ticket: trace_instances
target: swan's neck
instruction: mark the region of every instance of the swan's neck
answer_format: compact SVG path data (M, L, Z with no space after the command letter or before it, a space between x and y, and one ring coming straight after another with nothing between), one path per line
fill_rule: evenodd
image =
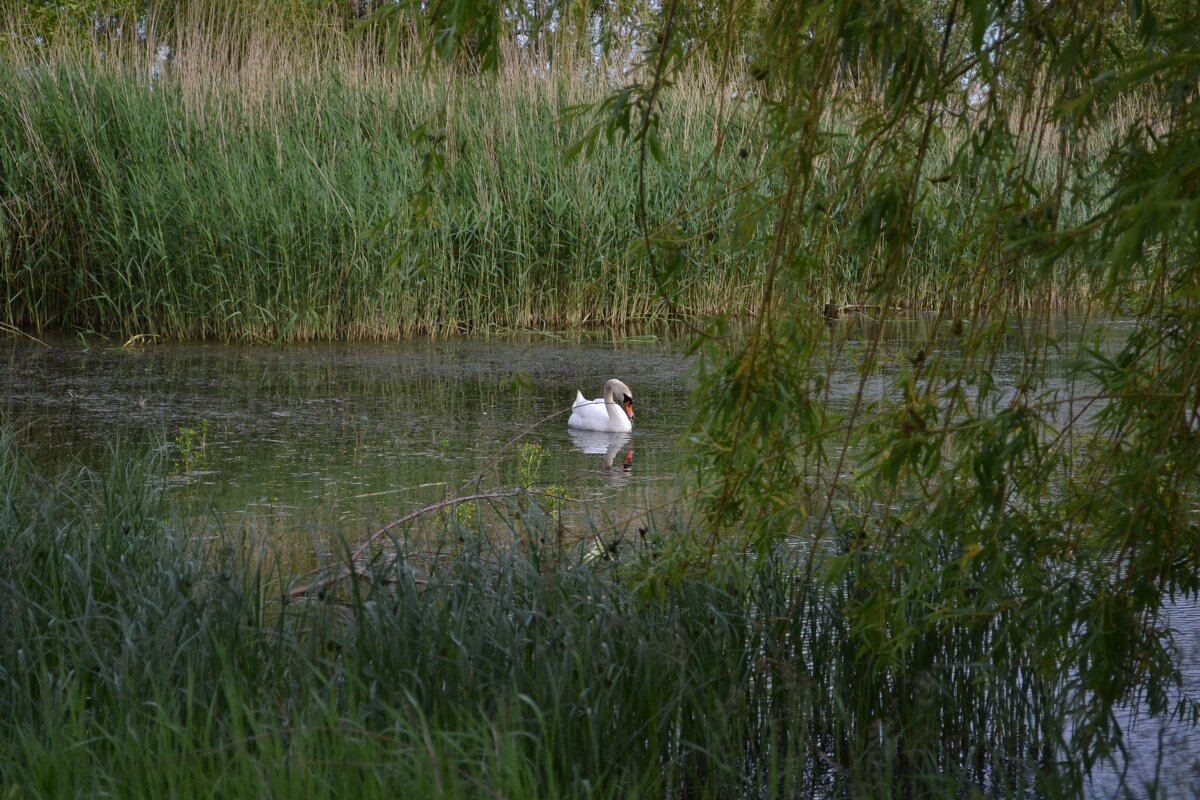
M612 431L626 431L631 430L631 421L623 408L615 402L613 391L610 389L606 389L604 397L605 406Z
M614 400L613 391L610 389L606 389L604 396L605 407L610 420L620 422L625 416L624 412Z

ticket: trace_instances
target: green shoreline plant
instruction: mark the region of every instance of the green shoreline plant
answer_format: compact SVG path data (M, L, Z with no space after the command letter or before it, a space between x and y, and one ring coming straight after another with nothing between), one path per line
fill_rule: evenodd
M112 446L97 466L73 465L57 476L40 475L25 460L11 428L0 429L0 637L0 784L12 797L173 794L220 797L415 793L474 798L485 788L506 795L549 797L878 795L1079 797L1084 778L1070 725L1080 721L1069 664L1053 662L1091 636L1078 626L1051 652L1016 602L1011 617L951 617L899 646L908 672L864 656L862 606L864 553L832 554L819 584L807 581L791 547L748 560L738 549L722 552L717 570L694 571L688 528L656 527L602 559L589 558L585 541L566 547L552 534L553 516L525 514L517 503L492 508L505 523L485 534L443 521L416 535L448 538L435 561L424 556L431 542L399 529L351 581L288 601L289 577L273 544L180 511L170 493L165 449L139 454ZM892 693L905 701L903 716L864 716L860 706ZM1083 558L1068 578L1089 587L1106 578ZM800 592L811 613L793 613Z
M198 13L180 18L170 40L72 39L63 34L50 45L27 40L11 29L0 57L0 242L0 299L7 324L32 332L81 330L122 337L280 341L646 325L722 314L748 320L764 312L762 287L778 217L775 203L789 176L752 79L694 60L655 102L655 158L641 161L622 145L634 116L633 94L611 105L600 123L585 114L614 84L604 63L563 62L545 71L512 47L495 73L465 74L455 65L423 66L414 55L389 56L372 40L318 27L305 37L286 34L264 18ZM836 232L884 224L851 175L872 158L854 132L883 100L869 91L846 94L820 113L829 131L814 162L813 215L798 221L797 241L812 263L806 280L768 300L819 314L823 305L871 304L883 275L876 247L848 247ZM951 176L930 184L917 208L903 260L888 267L896 302L914 310L969 305L959 275L981 245L968 231L987 227L975 195L990 180L1003 191L1005 163L958 179L969 136L949 125L929 144L931 169ZM1060 271L1037 282L1015 279L1033 259L1017 257L989 308L1077 305L1089 299L1092 288ZM1050 145L1037 148L1038 167L1022 178L1031 191L1052 191L1060 154ZM635 227L642 204L656 226L657 262ZM1062 208L1063 218L1083 220L1089 206Z
M588 77L565 70L531 77L529 66L496 76L465 78L387 62L336 41L288 50L263 28L245 43L245 63L230 63L222 30L182 33L170 59L161 62L150 45L107 53L103 44L9 47L0 55L0 212L0 298L7 323L31 331L80 329L118 335L284 341L552 328L641 326L668 319L642 260L631 247L634 168L616 144L599 148L590 159L563 160L578 126L562 125L563 110L597 96ZM688 140L654 182L662 207L678 206L706 166L698 155L711 150L712 93L700 83L668 113ZM704 263L705 276L682 284L675 302L693 317L749 306L760 269L731 251Z

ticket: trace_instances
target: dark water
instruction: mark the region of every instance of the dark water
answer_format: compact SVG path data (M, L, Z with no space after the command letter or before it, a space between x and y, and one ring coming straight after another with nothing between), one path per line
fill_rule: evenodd
M636 525L642 511L669 504L686 486L681 439L688 422L689 362L683 343L640 340L577 342L533 338L522 341L423 341L381 344L327 344L281 347L178 344L130 348L85 345L73 339L42 344L17 338L0 343L0 420L15 425L28 455L47 466L99 460L101 447L115 438L132 445L166 448L171 465L173 492L201 499L211 513L252 526L318 554L334 536L357 540L376 527L433 501L536 480L585 503L566 505L563 519L576 527ZM1125 716L1129 760L1096 769L1088 792L1098 797L1121 797L1121 769L1134 796L1162 796L1200 797L1200 738L1187 723L1154 719L1135 708ZM868 374L858 369L864 348L879 333L867 325L832 346L828 384L832 403L849 403L860 388L868 400L896 391L894 381L928 337L928 327L919 321L885 332L882 358ZM595 398L609 376L622 378L636 394L637 416L633 435L569 433L565 423L577 388ZM1200 610L1194 602L1174 606L1171 612L1187 694L1200 695ZM993 371L999 385L1016 383L1028 339L1014 334L1002 343ZM1062 362L1045 371L1044 391L1070 396L1065 363L1070 351L1049 349L1044 352ZM1068 327L1064 340L1111 346L1128 331L1128 323L1109 323L1100 342ZM521 443L536 445L540 462L533 474L522 470ZM194 430L192 459L186 459L178 446L186 429ZM957 357L952 348L926 353L928 359ZM1062 407L1063 422L1079 412L1066 402ZM621 467L632 450L632 468Z
M1090 791L1097 798L1153 797L1158 798L1200 798L1200 731L1189 722L1170 718L1151 718L1143 707L1123 710L1121 718L1128 750L1127 759L1118 756L1115 763L1104 765L1093 771ZM1168 623L1174 631L1182 680L1182 688L1172 694L1172 706L1181 694L1194 700L1200 698L1200 603L1192 600L1171 604L1166 613ZM1120 786L1123 774L1128 792Z
M559 486L568 496L589 500L589 512L616 521L663 497L680 468L679 440L686 422L688 364L681 348L653 343L603 343L427 341L380 344L329 344L281 347L175 344L139 348L87 347L70 340L47 347L26 340L0 345L0 415L20 428L20 437L40 462L64 464L76 455L90 461L106 440L169 446L175 489L203 495L214 511L268 518L281 535L319 523L352 538L367 528L444 498L532 481ZM596 398L608 377L619 377L632 387L638 405L634 434L622 436L570 433L565 424L577 388ZM539 447L540 464L522 469L522 444ZM193 430L190 461L179 446ZM632 449L632 469L620 464Z

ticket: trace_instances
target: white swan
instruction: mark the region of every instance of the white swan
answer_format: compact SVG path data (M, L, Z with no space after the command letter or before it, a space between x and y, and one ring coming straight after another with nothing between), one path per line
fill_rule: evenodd
M586 430L614 432L627 432L632 430L633 406L633 398L631 390L620 380L610 379L605 385L603 398L588 400L578 391L572 407L572 413L568 421L568 427Z

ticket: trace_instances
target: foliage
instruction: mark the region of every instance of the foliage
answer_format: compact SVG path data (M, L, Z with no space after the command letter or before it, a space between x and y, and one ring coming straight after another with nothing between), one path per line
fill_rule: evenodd
M146 11L146 0L10 0L6 7L0 5L0 19L9 24L9 29L0 41L16 38L50 42L62 35L70 37L80 30L91 30L102 34L107 33L118 27L123 20L135 18Z
M1124 746L1117 711L1131 705L1195 722L1200 708L1181 694L1167 610L1200 592L1198 517L1200 285L1200 19L1194 3L849 2L845 0L777 0L746 16L754 29L731 36L741 4L711 5L707 22L678 0L667 0L628 25L637 61L607 95L532 106L567 112L562 138L543 132L521 174L539 175L548 153L581 156L560 167L590 191L609 175L616 191L584 195L622 227L634 219L640 245L614 235L647 288L677 312L716 262L754 280L753 324L739 337L717 318L700 338L693 441L706 551L666 565L648 552L643 583L599 580L585 569L548 575L471 550L430 596L401 564L349 598L353 635L336 641L344 660L302 662L320 691L273 698L303 744L316 731L343 727L347 708L371 722L347 725L360 743L382 734L440 764L444 731L462 730L463 763L491 765L489 753L516 754L501 775L547 794L791 794L823 785L850 795L1082 795L1088 771ZM450 123L466 115L487 130L489 78L517 26L495 2L428 3L419 21L431 52L460 65L435 74L479 88L456 107L447 92L404 119L421 157L395 143L387 158L336 156L359 143L357 110L335 126L313 109L339 108L342 72L289 93L264 92L259 117L231 111L233 95L146 90L139 101L184 107L205 123L176 130L176 112L145 128L161 143L195 142L218 166L248 152L222 184L197 195L181 180L151 214L94 215L153 190L158 170L135 173L148 187L120 193L129 130L112 145L82 96L119 109L129 85L103 71L58 77L52 70L10 71L0 121L30 146L2 153L15 230L47 230L61 249L44 263L28 235L6 236L10 317L28 327L139 317L180 286L197 291L175 332L232 336L224 321L257 315L247 329L286 339L293 330L345 331L343 298L368 296L383 280L349 283L383 259L330 209L370 221L394 272L442 283L432 328L462 319L449 309L503 293L513 320L529 321L519 270L495 279L477 266L506 262L511 242L537 242L526 254L567 252L561 286L580 286L590 216L559 239L538 224L509 238L486 238L509 218L471 215L456 203L484 180L458 166L473 143ZM314 297L272 306L277 269L243 284L208 266L257 262L266 253L284 270L313 239L281 234L309 215L323 197L322 230L353 244L302 262L328 265L338 313L277 326L278 313L321 306ZM161 250L75 253L79 243L186 240L160 225L199 206L228 221L280 211L260 233L219 238L220 223L186 231L211 238L190 261ZM7 710L27 743L43 731L37 709L66 659L51 647ZM284 163L290 181L322 187L280 207L227 188ZM1129 334L1101 344L1044 309L1083 302L1090 314L1128 316ZM265 710L250 719L215 704L206 728L283 751ZM300 640L258 630L228 651L249 659L245 674L291 675L294 649L265 671L256 657ZM696 64L708 60L725 79L693 116L672 117ZM886 364L883 344L914 304L934 314L903 360ZM318 160L262 110L280 108L332 135ZM421 163L385 197L341 192L404 160ZM1011 386L997 381L998 346L1007 337L1021 341L1023 357ZM126 279L144 251L161 275L183 263L192 277L180 283ZM834 360L850 357L862 365L856 387L831 385ZM487 202L525 209L524 179ZM480 137L491 143L521 139L523 116L513 110L507 136ZM434 783L476 774L465 767L419 773ZM1074 365L1065 375L1050 371L1050 350L1066 352ZM304 163L350 166L336 184ZM66 681L80 718L93 692ZM382 327L430 307L425 292ZM90 303L120 297L117 314L102 318ZM862 327L840 318L845 305L869 318ZM49 264L54 280L15 282ZM212 675L191 663L163 674ZM282 282L309 286L307 269Z
M364 49L340 49L331 38L320 61L264 29L240 48L218 21L200 19L169 62L157 63L143 48L121 54L21 51L0 74L0 188L0 299L7 322L27 330L81 329L122 335L235 339L359 338L551 326L620 325L665 318L643 261L629 247L635 169L613 147L587 161L563 162L559 154L573 132L557 125L562 107L595 95L586 80L568 73L528 82L521 73L446 86L410 67L386 66ZM758 265L727 251L703 255L705 276L688 282L680 301L692 316L750 304ZM653 205L678 203L703 168L686 147L652 184ZM711 104L699 75L695 90L671 108L663 124L705 140Z
M1079 776L1123 745L1115 708L1143 700L1154 713L1196 718L1195 702L1171 693L1179 670L1163 609L1200 589L1196 505L1199 312L1197 308L1200 110L1194 89L1200 72L1196 9L1130 8L1138 44L1117 64L1110 59L1112 38L1131 34L1117 8L1098 17L1078 5L950 3L936 37L921 34L926 21L904 2L874 7L816 2L776 4L763 34L763 109L769 129L762 173L778 180L761 207L777 227L764 243L763 315L747 339L704 344L694 427L712 538L740 536L766 554L782 539L795 540L812 584L838 593L853 642L844 663L862 671L861 689L844 701L859 725L875 719L898 731L893 755L908 754L921 725L911 702L917 687L955 669L958 641L988 641L988 669L1017 676L1074 710L1067 724L1027 732ZM883 324L860 351L862 382L844 403L822 379L855 342L851 329L776 299L816 292L823 274L811 255L813 242L831 241L834 252L869 256L866 274L877 316L893 319L906 296L902 281L923 229L945 223L939 320L878 394L867 387L880 365ZM1009 312L1014 294L1052 292L1059 275L1085 292L1096 313L1135 314L1136 330L1117 351L1086 349L1053 316ZM997 342L1010 333L1022 337L1025 359L1013 388L995 382ZM855 119L851 157L837 173L819 169L849 117ZM971 202L947 219L937 186L970 186ZM1046 371L1050 347L1074 354L1077 365L1066 377ZM858 73L856 92L835 91L845 62L871 65ZM826 613L803 594L788 612L807 619ZM646 238L667 253L672 242L651 224Z
M209 425L207 418L202 418L198 428L187 426L181 426L176 435L174 441L175 452L178 460L173 463L173 470L183 476L189 475L200 461L205 457L207 448L207 437Z
M1198 708L1185 696L1167 702L1179 678L1164 608L1200 590L1196 509L1200 318L1196 297L1200 212L1197 11L1193 4L1027 4L968 0L930 9L915 3L860 4L818 0L769 4L749 70L766 139L754 180L716 180L712 195L731 199L740 214L716 227L766 264L758 317L747 337L726 337L718 320L702 341L693 438L715 568L726 540L742 541L764 558L793 541L804 570L786 614L825 632L829 610L816 599L833 594L848 637L836 660L858 677L839 700L860 748L879 741L897 776L889 792L944 761L924 760L921 690L934 692L982 646L987 672L1020 692L983 705L1007 708L1031 727L994 735L1028 740L1064 768L1038 791L1079 791L1090 768L1123 746L1116 708L1143 701L1152 713L1196 719ZM577 147L586 152L602 132L627 138L639 164L639 199L657 161L669 156L658 111L698 46L682 29L685 3L665 2L634 79L593 106L598 119ZM888 323L912 297L910 264L928 255L944 269L933 282L937 320L883 389L872 388ZM1134 315L1136 330L1113 348L1087 348L1051 316L1024 313L1025 297L1050 301L1064 287L1085 297L1092 312ZM637 218L658 284L668 300L689 271L676 222L696 207L658 214L640 203ZM829 264L850 264L878 322L864 340L813 311L823 301L830 318L846 300L830 293ZM998 341L1020 336L1025 356L1014 387L996 381ZM826 378L848 351L862 361L861 383L847 396L834 394ZM1047 372L1048 349L1068 349L1077 364L1066 377ZM843 769L866 753L854 749L831 757ZM1045 717L1042 702L1061 703L1068 715ZM960 187L957 204L942 200L945 186Z
M766 296L759 287L770 256L786 159L767 146L768 121L732 63L710 67L674 48L672 86L641 80L603 100L604 116L594 121L585 111L605 85L593 66L570 61L530 82L538 68L527 52L512 51L501 74L463 80L454 65L422 72L404 56L392 59L372 39L349 40L339 25L290 18L236 17L197 3L174 16L169 57L145 42L105 40L77 46L9 46L0 86L0 129L11 146L0 152L0 264L6 320L21 328L200 338L287 340L641 323L673 317L696 320L714 312L753 316ZM796 233L805 281L777 283L771 303L871 303L885 270L873 252L830 234L851 219L865 238L885 225L890 194L868 201L841 169L872 169L852 128L859 110L849 104L830 112L830 132L814 174L814 202ZM1009 165L954 161L971 140L967 128L930 137L929 153L941 173L955 163L972 178L934 182L918 210L905 257L886 266L897 302L924 308L941 305L947 285L969 288L961 269L998 223L974 202L978 184L1005 192ZM976 272L984 284L997 283L997 304L1042 302L1067 303L1086 298L1087 286L1071 283L1074 256L1057 263L1044 283L1014 277L1037 263L1037 251L1012 252L1004 273ZM1028 177L1029 192L1052 192L1056 171L1047 167ZM1077 201L1057 213L1083 223L1092 206ZM620 145L627 138L645 146L641 159L625 159ZM636 219L657 225L653 237L636 236ZM1057 151L1046 146L1037 157L1057 165Z
M40 476L25 460L9 428L0 432L0 636L0 774L8 791L23 796L174 793L202 796L341 795L349 785L365 796L408 794L473 797L484 787L522 797L893 795L1072 796L1073 769L1062 761L1069 686L1056 678L1040 644L966 609L942 612L932 641L890 639L880 627L887 604L919 616L922 592L876 597L895 581L860 549L830 560L815 585L785 548L754 562L722 549L719 571L659 570L686 530L656 526L599 559L561 542L513 506L493 509L510 522L487 537L447 524L450 543L398 532L344 588L289 602L278 546L188 513L176 518L165 503L162 459L113 448L98 466L76 464L59 476ZM985 553L940 572L915 571L950 591L958 571L974 573L971 591L986 585ZM887 696L904 697L901 715L865 716ZM925 665L892 688L897 663ZM1025 621L1029 612L1016 602L1006 611Z

